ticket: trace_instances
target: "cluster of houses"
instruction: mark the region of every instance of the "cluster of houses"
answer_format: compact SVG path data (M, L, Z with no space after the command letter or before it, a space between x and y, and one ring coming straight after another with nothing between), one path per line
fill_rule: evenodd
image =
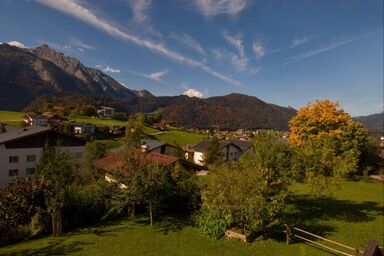
M64 149L70 151L76 159L81 159L85 148L86 140L81 137L68 134L59 131L42 125L30 125L23 128L9 128L4 132L0 134L0 187L5 187L13 180L17 178L31 176L35 175L36 166L41 156L45 144L54 145L59 141ZM141 148L133 149L127 149L123 146L114 149L104 157L95 162L95 168L105 171L107 179L109 172L115 168L121 167L125 154L129 154L133 150L150 161L163 165L172 166L179 164L189 171L196 172L204 170L204 156L209 146L210 142L206 140L192 146L181 149L169 144L158 141L150 140L141 140ZM252 148L252 143L248 141L237 141L223 141L219 143L219 149L225 160L238 160L243 153ZM40 122L45 124L45 120Z
M62 130L64 120L59 116L55 114L49 113L44 113L42 114L26 114L24 117L24 122L26 126L30 126L37 125L46 127L50 127L55 129ZM90 123L80 122L70 122L70 133L74 135L88 135L93 136L96 132L97 128L94 124ZM124 136L126 127L119 125L109 126L107 131L102 131L111 135L116 136ZM102 107L104 108L97 110L103 110L99 115L105 118L112 117L114 113L113 108Z

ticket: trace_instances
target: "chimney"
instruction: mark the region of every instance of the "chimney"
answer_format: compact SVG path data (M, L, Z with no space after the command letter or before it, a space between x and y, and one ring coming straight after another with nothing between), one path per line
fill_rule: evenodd
M148 146L146 145L141 145L141 151L144 153L148 152Z

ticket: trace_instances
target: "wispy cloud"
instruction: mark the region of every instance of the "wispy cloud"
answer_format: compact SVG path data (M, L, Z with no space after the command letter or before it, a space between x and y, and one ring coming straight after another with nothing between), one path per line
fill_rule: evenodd
M152 1L150 0L128 0L128 2L131 7L133 16L133 20L137 22L138 23L142 23L149 22L150 19L147 13L151 5Z
M310 39L307 37L303 37L301 38L294 38L292 41L292 43L290 47L288 48L294 48L299 46L309 41Z
M260 59L266 55L266 50L264 46L259 42L253 42L252 47L252 49L257 59Z
M204 94L201 92L195 89L191 88L191 89L186 90L183 94L189 97L193 97L202 98L204 97Z
M108 21L99 17L91 10L81 5L74 0L73 1L59 0L36 0L40 3L75 17L113 36L148 49L155 53L159 54L175 61L181 62L190 66L199 68L211 75L233 85L242 85L239 81L213 70L203 63L183 55L169 48L158 42L140 38L135 35L122 30Z
M163 81L162 78L164 76L168 73L168 69L164 69L166 70L161 71L148 74L143 74L143 76L152 80L159 81Z
M293 63L312 57L320 54L325 53L334 49L353 42L368 36L371 34L364 34L359 36L346 39L340 39L333 42L327 46L311 50L293 57L289 58L288 61L284 62L284 63L277 66L276 68L282 67L287 65Z
M199 13L205 16L215 16L221 14L237 15L239 13L252 1L246 0L194 0L194 4L196 8Z
M129 73L145 78L150 80L164 84L169 86L174 87L174 85L164 80L164 76L169 72L169 69L165 69L165 70L153 72L154 73L143 73L131 70L128 70Z
M179 34L172 32L174 33L171 33L170 37L175 40L187 47L202 55L206 56L206 53L204 49L198 41L190 36L190 35L186 33Z
M89 50L96 50L96 48L94 46L87 43L79 39L74 37L70 37L69 40L69 44L72 46L74 46L78 48L79 49L83 49L84 52L84 49Z
M223 34L224 39L233 47L235 48L236 52L229 51L225 49L213 49L212 52L216 59L221 61L227 58L235 68L237 72L241 72L245 71L253 75L257 73L259 69L258 68L254 68L249 65L249 59L245 52L243 41L240 35L231 35L226 31L224 31Z
M7 42L8 45L15 46L21 48L27 48L24 44L18 41L11 41Z
M149 14L152 8L152 0L127 0L131 8L132 12L132 22L134 26L131 28L137 30L137 27L139 27L139 30L143 31L147 33L161 37L162 37L162 33L154 28L151 22L151 18Z

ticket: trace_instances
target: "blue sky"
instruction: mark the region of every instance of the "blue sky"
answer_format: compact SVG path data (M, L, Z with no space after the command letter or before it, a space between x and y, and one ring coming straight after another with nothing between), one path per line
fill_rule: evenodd
M255 96L267 102L297 108L317 99L329 98L340 102L341 106L353 116L370 114L383 111L383 0L297 0L293 1L279 0L99 0L0 0L0 42L7 42L26 47L35 47L44 43L68 55L75 57L88 66L100 68L130 89L146 89L156 95L179 95L184 93L201 97L209 97L237 92Z

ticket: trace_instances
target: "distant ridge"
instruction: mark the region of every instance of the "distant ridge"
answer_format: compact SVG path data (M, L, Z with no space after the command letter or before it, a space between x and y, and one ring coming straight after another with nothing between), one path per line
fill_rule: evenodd
M360 122L364 124L366 128L370 130L372 133L379 134L384 134L384 112L379 113L366 116L362 116L354 117L353 119Z

